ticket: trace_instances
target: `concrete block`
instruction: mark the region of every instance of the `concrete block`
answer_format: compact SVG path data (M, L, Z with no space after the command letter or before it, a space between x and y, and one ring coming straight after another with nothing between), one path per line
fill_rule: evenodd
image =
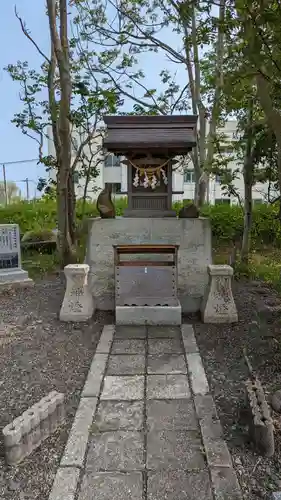
M35 449L53 432L63 423L65 417L64 402L64 395L53 390L49 395L45 397L26 411L3 429L3 435L6 460L9 465L15 465L19 463Z
M186 354L198 352L198 348L192 325L188 324L184 324L181 326L181 330L184 347Z
M63 467L70 467L70 466L82 468L86 451L90 429L94 416L97 404L97 398L82 398L75 416L74 422L70 433L60 466Z
M180 305L177 306L116 306L115 312L116 316L116 324L119 325L181 325L181 315L182 309Z
M102 332L96 351L96 353L101 353L106 354L110 351L113 339L113 337L115 330L115 326L113 325L105 325Z
M233 267L226 265L208 265L209 283L201 307L202 318L205 323L234 323L238 321L238 315L232 292L231 281L233 274Z
M66 467L64 468L59 468L55 477L51 492L49 496L49 500L75 500L76 493L80 474L80 469L73 467Z
M97 353L94 357L92 362L82 394L82 397L98 397L99 395L101 386L105 371L106 365L108 358L108 354L101 354Z
M235 472L233 467L215 467L211 469L211 478L214 492L214 496L215 500L242 500L243 498L240 486Z
M199 353L193 353L191 354L187 354L187 359L188 371L190 375L191 383L192 388L194 395L206 395L209 391L209 387L204 368L202 362L201 357Z
M6 271L5 275L0 276L0 293L9 290L21 288L29 288L34 286L34 281L28 277L28 273L26 271L20 270L19 271L7 272Z
M91 318L94 312L94 303L92 295L89 290L88 283L89 266L86 264L69 264L63 269L66 277L66 289L65 294L60 312L60 321L85 321Z
M145 219L141 218L117 217L115 219L109 220L96 218L89 221L89 231L87 247L87 263L90 267L89 276L89 286L94 298L96 308L104 310L114 310L115 306L114 293L114 259L112 244L143 244L148 243L179 244L178 283L179 298L183 313L198 312L208 283L208 277L207 266L212 263L211 229L209 220L204 218L192 219L164 218L153 218Z
M274 443L274 427L270 412L261 383L257 378L255 381L249 380L246 383L246 395L251 417L249 430L251 438L258 452L265 456L270 457L274 455L275 448Z

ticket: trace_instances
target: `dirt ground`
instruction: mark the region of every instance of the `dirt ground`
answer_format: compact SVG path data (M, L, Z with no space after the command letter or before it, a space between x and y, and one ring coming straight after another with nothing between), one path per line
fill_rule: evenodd
M80 392L84 384L103 324L112 322L112 316L99 314L95 321L79 324L68 324L59 322L57 316L63 296L65 285L58 276L47 280L38 282L34 288L0 296L0 430L29 407L53 390L63 392L66 398L67 418L66 424L17 467L9 467L5 466L2 440L0 440L0 500L47 500L57 467L66 442L69 430L78 405Z
M255 453L249 442L247 428L248 421L245 406L245 394L244 383L248 377L248 373L243 354L243 348L246 348L248 356L257 375L262 383L269 401L273 392L281 387L281 301L276 292L261 282L236 282L233 287L233 291L239 314L239 323L235 325L226 325L218 326L195 323L196 337L212 391L215 398L220 418L224 428L225 434L244 495L247 500L267 499L269 492L281 490L281 416L273 411L273 416L275 427L275 456L271 459L261 457Z

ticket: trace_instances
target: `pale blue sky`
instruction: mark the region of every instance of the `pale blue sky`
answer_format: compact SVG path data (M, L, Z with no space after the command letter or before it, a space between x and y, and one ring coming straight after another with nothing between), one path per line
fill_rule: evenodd
M21 109L21 105L18 95L19 90L8 74L2 68L11 63L16 63L17 60L28 60L31 66L35 68L39 67L42 60L40 56L25 37L21 31L19 23L14 14L14 3L12 0L2 1L1 9L0 26L0 94L1 98L0 113L0 134L1 140L0 163L14 161L32 159L37 157L37 150L35 142L23 135L10 121L14 114ZM31 31L33 36L40 44L43 50L48 50L48 33L46 19L44 12L44 0L17 0L17 10L26 21L27 25ZM17 181L27 177L36 181L43 171L42 167L38 167L35 163L12 165L7 165L6 170L7 180L13 180ZM35 184L31 183L30 186L31 195L34 195ZM24 184L17 182L20 188L24 190ZM0 180L3 180L2 170L1 166L0 176Z
M0 93L1 97L0 130L1 141L0 164L8 162L37 158L38 152L35 142L25 136L10 121L15 113L21 110L22 106L19 100L19 89L17 85L3 69L8 64L26 60L30 63L30 68L39 69L42 59L35 49L22 33L19 22L16 18L14 12L14 2L10 0L2 1L0 23ZM42 50L48 54L49 48L49 38L47 20L45 13L45 0L17 0L17 11L25 21L32 35ZM35 182L30 184L30 195L34 196L35 183L44 172L43 167L37 166L35 162L15 165L6 165L6 172L7 180L15 180L24 193L25 185L20 180L27 177ZM147 84L151 87L157 86L159 72L164 68L170 67L175 71L176 67L167 61L165 56L158 54L146 54L141 58L144 71L147 75ZM178 78L182 80L182 85L185 85L187 74L177 64L178 72ZM3 180L2 166L0 165L0 181ZM170 32L171 37L176 36Z

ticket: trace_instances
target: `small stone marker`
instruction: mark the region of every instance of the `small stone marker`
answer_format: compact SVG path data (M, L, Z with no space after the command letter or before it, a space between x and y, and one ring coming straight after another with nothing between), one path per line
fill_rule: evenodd
M19 463L35 449L61 425L65 419L65 412L64 395L55 391L52 391L11 423L2 430L3 434L6 460L8 465L15 465Z
M232 292L231 281L233 274L233 268L228 265L208 265L209 283L201 308L202 318L204 323L234 323L238 321L238 315Z
M94 305L93 298L88 286L88 281L89 265L85 264L69 264L63 269L67 280L65 294L60 313L60 321L71 321L76 322L81 321L85 321L91 318L94 312Z
M30 286L35 283L28 276L28 272L23 270L21 267L21 254L20 243L19 226L16 224L1 224L0 227L0 290L8 289L12 287L25 286Z

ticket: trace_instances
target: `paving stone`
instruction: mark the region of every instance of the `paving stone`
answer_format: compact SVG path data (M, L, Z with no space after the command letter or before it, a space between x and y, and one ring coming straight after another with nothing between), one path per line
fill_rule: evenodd
M131 355L127 354L121 355L114 355L110 356L107 371L106 373L109 375L118 375L139 374L144 374L145 370L145 356L141 355Z
M203 443L205 448L208 465L211 467L232 467L232 462L230 454L227 445L223 439L210 439L204 438Z
M95 412L97 403L97 398L82 398L77 411L67 443L60 466L74 466L82 468L86 451L90 429Z
M148 337L155 338L175 338L180 339L181 335L181 332L180 327L176 326L148 326Z
M89 442L89 446L86 467L86 471L107 471L105 470L129 471L142 470L144 467L144 437L142 432L122 431L117 431L113 432L105 432L98 434L93 434Z
M183 355L167 354L162 355L148 356L148 374L165 374L178 373L187 374L187 369L185 359Z
M192 353L187 355L187 359L188 371L190 375L191 380L191 384L194 395L200 394L203 395L207 394L209 391L209 387L204 368L202 362L201 357L199 353Z
M186 470L199 469L204 469L206 465L202 451L202 443L198 432L192 431L165 431L156 431L148 432L147 439L147 468L151 470L162 469L182 469Z
M112 349L111 354L140 354L144 355L145 353L145 341L143 340L129 339L118 339L113 341Z
M148 473L147 494L147 500L213 500L213 496L211 490L209 475L208 471L191 472L176 470L172 470L170 471L164 471L150 472Z
M171 430L178 430L183 429L196 430L200 429L198 423L192 400L182 399L184 400L153 400L147 401L147 423L149 431L162 429Z
M161 339L157 338L155 339L149 339L148 342L148 354L153 355L172 354L172 353L177 354L183 354L183 350L181 342L179 339Z
M117 325L116 328L115 338L120 339L130 339L134 338L137 339L145 339L146 337L146 327L144 326L125 326Z
M49 500L74 500L78 484L79 477L80 473L80 469L73 467L62 467L64 468L59 468L56 474L55 478L49 498Z
M92 428L101 431L116 430L125 429L140 430L143 426L143 402L139 401L130 402L126 401L101 401Z
M89 472L83 479L80 494L77 500L143 500L143 484L142 473L135 472L133 473L107 472L91 473Z
M108 358L108 354L95 354L88 375L82 394L82 397L98 397L99 395L102 382Z
M188 324L186 324L181 326L182 336L183 342L186 353L194 353L198 352L198 348L194 332L193 326Z
M237 477L232 467L230 468L221 468L217 467L212 469L211 470L211 475L215 496L215 500L242 500L242 496Z
M101 400L139 400L143 399L144 395L144 376L139 376L106 376L104 379L104 383L103 390L101 396Z
M147 375L147 399L175 399L190 398L191 395L189 385L188 379L186 375Z

